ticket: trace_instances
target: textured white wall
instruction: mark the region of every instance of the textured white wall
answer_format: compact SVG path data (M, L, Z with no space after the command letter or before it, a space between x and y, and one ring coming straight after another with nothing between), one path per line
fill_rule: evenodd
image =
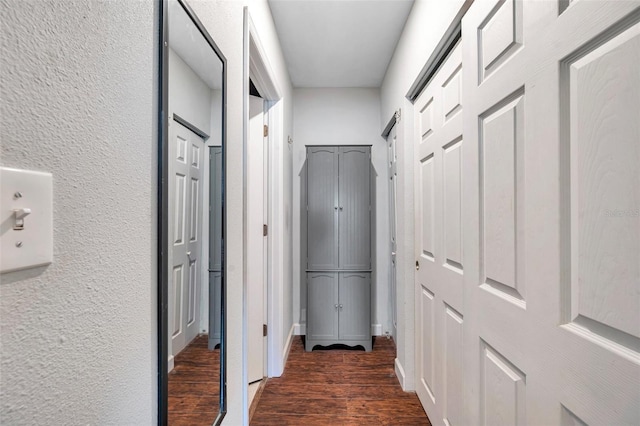
M397 282L398 324L396 344L397 348L397 361L404 370L403 385L406 390L414 389L414 296L414 189L413 165L414 157L414 134L413 105L404 97L465 0L416 0L388 68L381 89L381 130L388 123L395 110L402 109L397 148L398 155L397 234Z
M2 0L0 105L1 164L6 166L52 172L54 181L54 261L50 266L2 275L0 286L1 367L0 380L0 420L6 425L101 424L123 424L150 425L156 422L156 195L156 86L154 4L151 0L126 2L70 1L59 2Z
M380 94L378 89L359 88L314 89L294 89L294 123L293 172L294 176L293 189L293 207L294 291L294 321L305 321L300 316L302 309L306 308L304 283L301 283L300 234L300 172L306 157L305 145L372 145L372 162L378 174L377 181L376 213L377 225L376 281L374 285L375 299L372 322L382 325L382 332L391 331L391 319L389 268L390 264L389 249L389 221L387 149L385 141L380 137Z

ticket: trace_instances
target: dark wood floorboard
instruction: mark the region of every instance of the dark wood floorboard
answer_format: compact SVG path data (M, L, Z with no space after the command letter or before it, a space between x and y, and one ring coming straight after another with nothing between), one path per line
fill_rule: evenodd
M169 373L168 394L168 426L211 426L218 413L219 401L219 349L209 351L207 346L208 342L208 335L199 335L174 359L174 369Z
M298 336L292 344L291 351L282 377L268 379L251 420L251 426L274 425L314 426L361 425L431 425L415 393L403 393L394 371L395 347L393 341L385 338L377 338L372 353L342 349L304 351L302 339Z

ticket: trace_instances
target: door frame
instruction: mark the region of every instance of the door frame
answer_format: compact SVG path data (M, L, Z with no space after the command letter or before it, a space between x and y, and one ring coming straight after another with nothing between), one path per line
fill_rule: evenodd
M268 123L267 149L265 160L268 179L266 197L266 212L268 231L265 270L265 282L266 322L268 330L266 350L265 376L270 377L281 375L284 368L285 347L284 342L287 337L287 349L291 344L292 332L285 336L283 312L284 307L284 213L283 208L284 188L282 168L283 157L275 147L286 147L284 136L284 115L282 92L276 83L275 74L268 61L267 56L249 12L249 6L244 6L243 17L243 175L243 254L243 274L246 278L247 266L247 160L249 129L249 79L251 79L265 101L265 119ZM248 380L247 329L248 323L247 300L247 283L245 278L242 284L243 288L242 361L242 405L244 422L248 424Z

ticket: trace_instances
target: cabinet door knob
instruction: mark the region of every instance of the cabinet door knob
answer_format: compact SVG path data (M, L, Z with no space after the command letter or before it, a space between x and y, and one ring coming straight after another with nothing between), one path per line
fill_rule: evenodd
M338 304L335 304L335 305L336 310L339 306Z
M339 209L342 211L343 209L342 205Z
M339 308L342 309L343 307L342 303L341 305L340 303Z
M416 260L416 270L419 270L420 269L420 265L418 260Z

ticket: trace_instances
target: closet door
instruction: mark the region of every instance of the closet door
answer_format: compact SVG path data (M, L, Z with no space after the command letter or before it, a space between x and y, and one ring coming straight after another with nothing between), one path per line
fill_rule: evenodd
M339 152L339 205L339 269L370 270L371 264L370 182L370 147L340 147Z
M465 291L464 296L464 405L466 416L458 423L485 425L640 425L640 213L640 8L638 2L565 0L557 2L495 1L474 3L462 21L465 71L463 90L465 98L464 208L465 237L464 254Z
M338 150L334 147L309 147L307 151L307 213L308 217L307 224L307 257L307 270L315 270L336 269L338 265L338 197L337 193L338 171Z

